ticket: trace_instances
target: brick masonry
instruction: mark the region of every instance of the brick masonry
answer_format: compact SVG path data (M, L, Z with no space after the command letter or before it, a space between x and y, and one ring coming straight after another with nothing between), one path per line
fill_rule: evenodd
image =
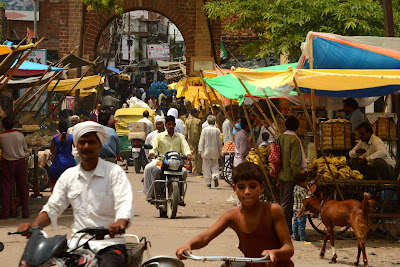
M159 13L170 19L180 30L184 38L186 47L187 69L190 71L191 57L213 57L211 46L210 35L208 30L207 21L203 8L204 0L125 0L124 12L139 10L147 10ZM80 29L81 30L82 0L40 0L40 19L38 23L38 38L44 36L46 39L42 47L59 52L59 57L61 57L79 45ZM97 45L102 32L116 16L113 14L109 15L99 14L92 11L86 14L84 38L84 58L92 60L96 57ZM27 27L33 28L33 22L21 21L10 21L7 24L7 37L11 39L21 39L25 37ZM219 54L221 34L221 27L219 22L212 22L213 37L219 62Z

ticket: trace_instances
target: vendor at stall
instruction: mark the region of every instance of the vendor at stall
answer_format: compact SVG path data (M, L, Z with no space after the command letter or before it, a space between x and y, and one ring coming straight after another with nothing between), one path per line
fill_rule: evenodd
M344 114L344 119L349 120L349 121L352 125L352 132L354 132L357 127L362 123L364 122L364 115L359 109L358 102L353 98L348 98L344 100L343 101L343 107L345 115Z
M387 180L391 180L394 176L395 162L390 156L386 146L380 138L373 134L372 126L368 122L364 122L356 127L356 131L358 134L361 141L349 152L350 158L350 165L352 169L359 170L368 179Z

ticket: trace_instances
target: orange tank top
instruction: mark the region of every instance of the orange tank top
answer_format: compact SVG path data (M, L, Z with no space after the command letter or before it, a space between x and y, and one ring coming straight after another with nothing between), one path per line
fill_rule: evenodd
M279 249L282 245L275 231L272 223L271 210L271 204L267 202L263 202L263 211L262 219L256 229L256 230L251 233L247 233L242 230L240 226L240 207L236 208L235 215L235 222L232 228L237 234L239 239L239 249L241 250L245 257L256 258L260 258L262 253L264 250ZM291 260L282 262L283 261L278 262L277 266L281 267L286 266L294 266ZM267 266L263 263L251 263L246 265L246 267L256 267Z

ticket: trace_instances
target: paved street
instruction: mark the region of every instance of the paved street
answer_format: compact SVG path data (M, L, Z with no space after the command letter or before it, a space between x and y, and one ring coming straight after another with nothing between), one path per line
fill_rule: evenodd
M142 187L140 182L143 174L135 174L131 166L128 175L133 187L134 197L135 216L132 226L128 229L128 233L145 236L152 246L149 250L151 256L164 255L174 255L176 248L189 240L192 236L205 230L226 210L234 208L234 204L226 201L234 193L224 181L220 180L220 187L216 189L205 189L203 178L190 176L188 180L187 207L178 207L178 217L173 220L158 218L158 211L147 203L141 191ZM31 204L33 211L30 219L12 219L0 221L0 241L5 244L5 250L0 253L0 266L16 266L25 246L26 240L20 236L8 236L7 231L15 231L18 223L32 221L34 216L47 199L49 193L46 193L46 197L40 200L32 199ZM368 239L366 245L370 266L392 266L400 264L400 243L381 239ZM308 238L313 242L307 243L294 241L295 253L293 260L297 266L329 266L329 258L322 259L318 257L323 238L313 230L307 229ZM198 255L219 255L242 256L237 248L238 240L233 230L228 229L205 248L194 253ZM339 240L336 244L338 259L336 266L352 266L355 259L357 250L357 241ZM49 227L45 229L51 237L56 234L71 234L72 209L68 209L59 220L59 227L56 231ZM216 264L187 261L186 266L220 266ZM326 253L328 258L331 254L330 245L328 245ZM143 259L148 259L146 254Z

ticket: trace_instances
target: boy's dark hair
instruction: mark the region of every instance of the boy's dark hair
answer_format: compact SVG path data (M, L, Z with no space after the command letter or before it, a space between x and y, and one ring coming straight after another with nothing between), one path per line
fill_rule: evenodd
M175 123L175 117L174 116L168 115L167 117L166 115L165 123L167 123L171 121L171 122Z
M145 110L144 112L143 110L143 117L144 117L148 118L149 116L149 111Z
M344 105L348 106L355 110L358 109L359 106L357 101L353 98L348 98L344 100L343 101Z
M297 184L301 183L307 180L308 179L308 175L305 173L299 173L294 176L294 180L296 183Z
M286 119L285 124L287 130L296 131L299 127L299 122L297 118L293 116L291 116Z
M264 182L265 178L263 173L260 167L257 165L251 162L243 162L233 169L232 180L233 180L233 184L237 184L240 180L248 180L255 179L260 185Z
M355 131L356 130L360 130L358 129L364 128L366 131L371 133L372 135L373 133L373 129L372 127L369 123L365 122L364 122L360 124L356 127Z
M110 114L108 113L100 113L98 116L98 123L104 126L107 126L108 125L109 117L110 119Z
M270 136L271 135L267 132L263 132L262 135L262 140L264 141L268 141Z
M2 122L4 129L9 130L13 128L14 124L14 117L6 117L2 119Z

